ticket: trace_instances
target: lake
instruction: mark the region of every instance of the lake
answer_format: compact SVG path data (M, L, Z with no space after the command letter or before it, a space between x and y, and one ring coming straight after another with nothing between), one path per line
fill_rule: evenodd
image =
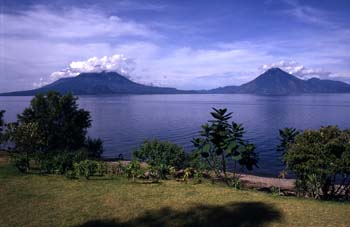
M109 157L117 157L120 153L126 158L130 158L132 151L140 145L145 139L152 138L172 141L184 147L186 151L192 151L191 139L197 136L201 125L211 118L210 113L212 107L219 108L225 108L234 113L232 120L244 125L246 132L246 137L250 142L254 143L259 154L259 167L254 172L259 175L276 176L283 167L276 149L278 142L278 129L286 127L294 127L300 129L315 129L327 125L337 125L341 128L350 128L350 94L317 94L311 95L270 97L239 94L202 94L192 95L126 95L104 96L80 96L79 101L80 107L90 111L93 121L88 133L92 137L100 137L104 142L105 151L104 156ZM0 97L0 109L6 109L5 118L7 122L16 120L16 115L29 105L31 97Z

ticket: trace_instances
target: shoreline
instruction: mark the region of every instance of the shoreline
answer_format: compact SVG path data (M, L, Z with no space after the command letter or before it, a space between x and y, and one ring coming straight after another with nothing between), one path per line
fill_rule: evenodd
M253 174L242 173L238 173L240 179L244 185L248 188L253 189L257 189L262 191L266 191L270 190L271 187L276 187L283 191L292 192L296 191L295 190L294 183L295 185L295 179L285 179L274 177L268 177L260 176ZM9 160L9 154L5 151L0 151L0 163L7 163ZM107 160L106 159L102 159L102 161L107 162L105 163L115 164L117 163L116 159L112 160L111 159ZM129 160L119 160L125 165L131 161ZM143 163L143 165L148 165L145 163Z
M239 178L246 188L251 189L256 189L262 191L270 191L272 187L280 188L278 189L288 194L294 194L295 192L295 179L286 179L274 177L270 177L260 176L253 174L241 173L237 173L237 174ZM118 160L121 161L123 165L127 165L127 164L132 161L128 160ZM115 164L118 162L116 161L106 160L102 160L104 161L111 164ZM144 162L140 163L144 166L148 165ZM228 172L228 174L233 174L229 172Z

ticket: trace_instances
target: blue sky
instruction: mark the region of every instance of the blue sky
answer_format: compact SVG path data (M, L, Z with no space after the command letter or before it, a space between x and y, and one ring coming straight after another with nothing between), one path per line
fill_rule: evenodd
M35 88L51 82L61 77L74 76L79 73L106 70L119 72L140 83L174 87L182 89L205 89L228 85L238 85L249 81L270 67L279 67L301 78L316 77L350 82L350 0L336 0L300 1L294 0L188 1L154 1L150 0L130 1L100 1L80 0L22 1L0 0L0 92Z

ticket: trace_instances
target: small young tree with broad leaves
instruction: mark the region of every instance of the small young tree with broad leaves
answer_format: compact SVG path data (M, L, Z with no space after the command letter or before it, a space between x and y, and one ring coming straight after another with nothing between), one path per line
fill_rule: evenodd
M199 152L211 170L215 172L216 176L220 178L223 177L226 183L230 182L227 175L228 168L227 165L229 161L233 162L233 168L234 178L236 178L237 168L239 167L243 167L249 170L253 170L253 167L257 167L258 158L255 152L255 146L244 139L244 129L241 124L234 122L229 123L232 113L227 113L227 109L217 109L213 108L214 112L210 112L214 119L203 125L199 138L194 138L192 142L197 152Z

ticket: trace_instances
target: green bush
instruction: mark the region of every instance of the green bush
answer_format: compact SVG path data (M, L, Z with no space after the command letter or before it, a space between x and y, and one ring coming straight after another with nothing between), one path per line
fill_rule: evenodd
M232 179L230 184L233 188L237 189L241 189L243 185L243 184L239 177L235 177L233 178Z
M132 179L133 182L135 182L136 178L141 176L144 175L144 170L141 166L140 162L137 160L133 160L127 164L124 170L126 175L128 179Z
M65 174L67 171L75 169L73 167L74 163L77 163L82 161L88 159L88 154L86 150L85 149L81 149L73 152L69 151L61 151L43 152L39 152L35 154L35 158L39 168L41 172L59 174Z
M281 194L281 190L280 187L273 186L271 187L270 188L270 192L273 194L271 195L278 196Z
M104 176L107 172L107 167L106 163L98 161L92 160L85 160L78 163L74 163L74 166L75 176L78 176L76 177L82 176L86 178L86 179L90 179L90 177L95 176Z
M192 168L196 170L201 171L203 172L208 166L205 160L202 156L200 152L196 151L191 151L193 152L186 153L185 156L185 160L184 167L187 168Z
M25 123L19 124L13 123L8 125L6 133L8 140L14 143L15 147L10 150L11 153L15 162L15 166L22 172L28 172L30 169L30 164L33 157L34 153L39 151L44 142L42 139L42 134L37 123Z
M327 127L322 127L318 130L306 130L295 136L292 142L287 142L286 150L283 156L283 159L286 164L288 169L294 173L298 179L297 184L297 189L302 193L312 197L326 199L342 197L349 197L350 193L350 130L341 130L335 126L329 126Z
M15 153L11 154L11 160L14 165L20 172L24 173L29 171L29 158L26 154L18 153Z
M186 168L185 167L183 176L182 180L186 183L188 182L189 178L191 178L193 176L194 170L191 168Z
M86 147L88 154L90 158L99 159L100 159L102 154L104 150L103 146L103 142L102 140L98 138L99 139L93 139L88 137L85 143L85 147Z
M179 146L173 143L166 141L159 141L155 139L153 140L148 140L143 143L140 148L133 153L134 157L140 161L143 161L155 168L158 172L161 178L165 178L169 171L169 167L173 167L176 169L181 169L184 167L185 159L185 153L183 149Z

